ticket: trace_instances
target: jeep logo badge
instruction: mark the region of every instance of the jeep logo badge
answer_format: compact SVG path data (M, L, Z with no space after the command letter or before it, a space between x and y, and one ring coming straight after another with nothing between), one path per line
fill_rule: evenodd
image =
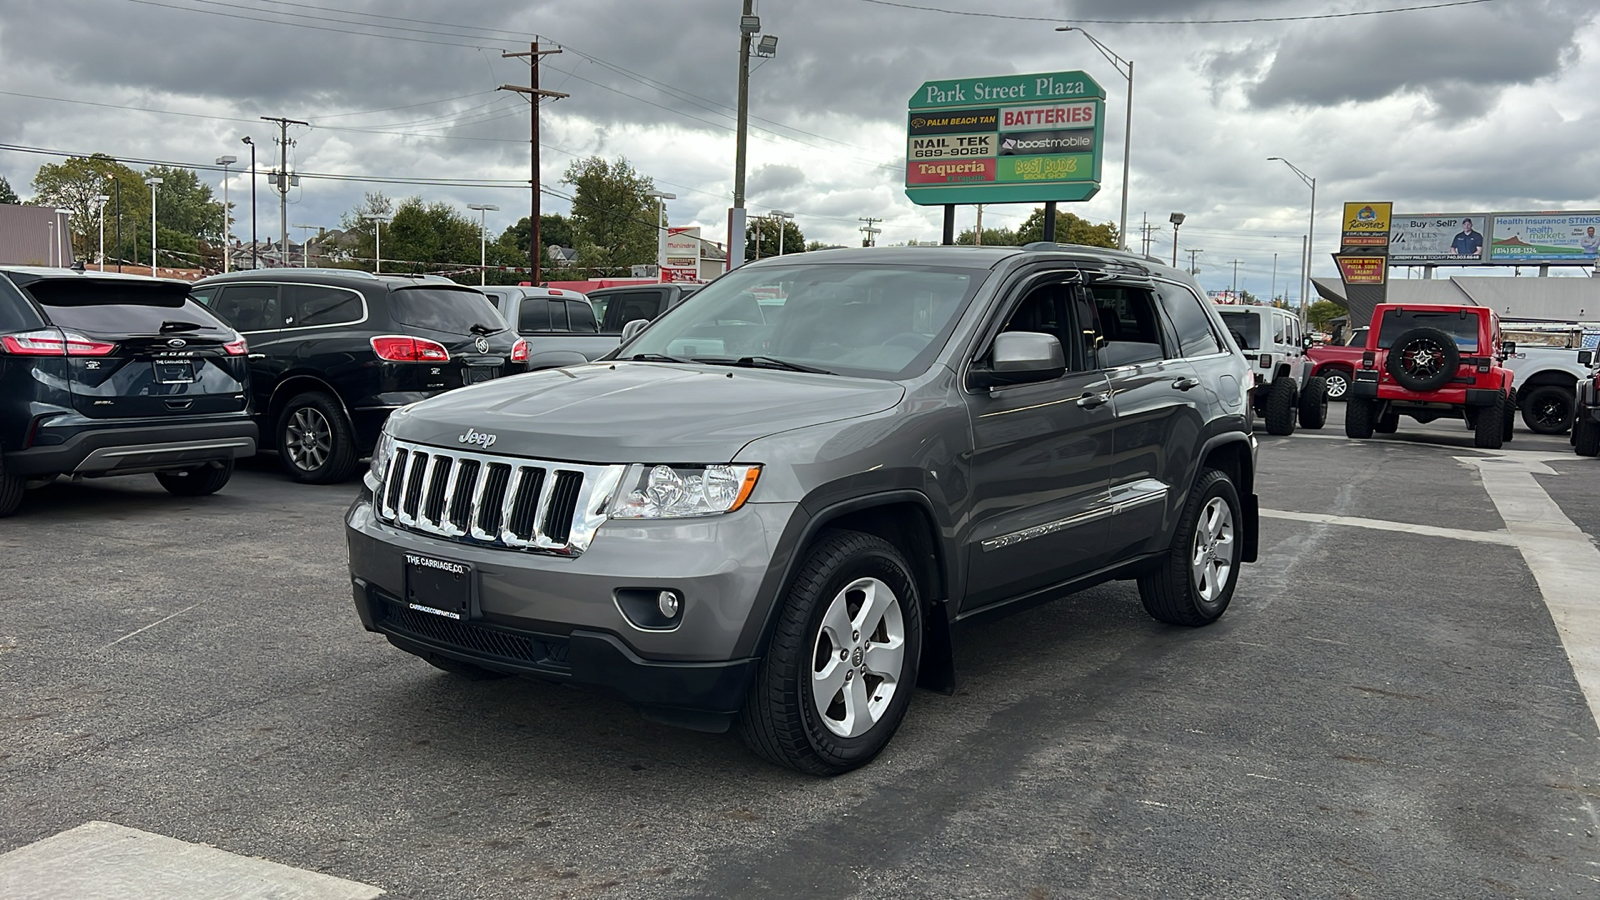
M458 437L459 443L476 445L486 450L490 448L498 439L496 435L478 432L474 429L469 428L467 432Z
M484 336L477 336L474 341L474 345L479 353L487 353L489 349L489 343Z
M187 342L183 339L179 338L169 339L166 343L168 347L175 349L185 347Z

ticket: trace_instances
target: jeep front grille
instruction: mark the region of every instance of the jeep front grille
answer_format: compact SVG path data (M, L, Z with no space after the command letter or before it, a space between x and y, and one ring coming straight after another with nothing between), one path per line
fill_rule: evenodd
M456 451L397 441L379 489L374 492L379 519L401 528L464 543L508 548L553 555L577 556L586 550L603 521L627 466L589 466Z

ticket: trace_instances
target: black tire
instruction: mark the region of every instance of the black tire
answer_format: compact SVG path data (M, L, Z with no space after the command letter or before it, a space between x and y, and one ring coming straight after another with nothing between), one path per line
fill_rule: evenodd
M1387 354L1385 365L1388 372L1402 387L1415 392L1429 392L1441 388L1455 376L1460 360L1459 350L1453 338L1439 329L1422 327L1411 329L1399 335L1393 342Z
M345 481L351 477L359 463L353 429L335 398L322 392L308 392L294 397L284 407L278 418L276 436L279 457L286 472L298 482L310 484L327 484Z
M1237 490L1225 473L1214 469L1205 469L1195 483L1174 534L1167 557L1158 568L1139 576L1137 584L1146 612L1163 623L1193 627L1209 625L1224 614L1237 584L1244 539L1241 508ZM1195 558L1204 556L1200 568L1213 576L1198 584L1202 577L1196 570ZM1220 515L1225 506L1226 519Z
M466 680L473 681L484 681L508 678L509 674L492 670L470 663L435 654L430 653L422 657L429 663L436 668Z
M1264 405L1264 417L1269 434L1283 436L1292 435L1295 429L1297 394L1294 382L1287 378L1280 378L1267 387Z
M155 476L164 489L174 496L194 497L210 495L217 492L228 483L234 470L234 460L230 459L223 462L210 463L187 469L169 472L158 472Z
M1377 418L1373 425L1374 432L1380 434L1393 434L1397 431L1400 417L1398 413L1390 409Z
M897 547L874 535L842 530L824 532L813 544L784 600L767 654L761 662L740 716L741 737L751 750L771 762L813 775L837 775L865 765L884 748L901 722L915 685L921 647L922 613L920 596L909 566ZM851 737L834 732L827 723L849 724L833 717L833 710L844 707L846 687L842 687L826 710L813 696L813 675L834 668L833 643L824 628L824 617L837 602L848 612L852 585L869 577L891 591L903 634L896 686L878 716L864 732ZM867 657L862 652L876 633L888 637L890 614L885 606L884 630L851 638L857 649L843 648L847 684L871 693L880 690L885 682L864 674L856 682L857 666L865 674Z
M1595 457L1600 454L1600 424L1586 418L1581 418L1574 424L1573 441L1574 450L1577 455L1585 457Z
M1308 379L1300 391L1298 401L1299 427L1314 430L1320 429L1326 425L1329 399L1327 389L1327 383L1324 378L1315 376Z
M1505 394L1496 393L1494 401L1490 404L1479 408L1474 428L1474 447L1480 449L1499 449L1504 441L1503 436L1504 418L1511 415Z
M1563 434L1572 426L1575 403L1575 396L1573 390L1556 385L1547 384L1527 388L1519 392L1518 401L1523 421L1529 430L1538 434Z
M20 505L27 487L25 479L19 476L9 475L0 470L0 519L13 515Z
M1517 408L1517 392L1515 388L1508 391L1505 407L1505 413L1502 418L1502 440L1504 444L1513 441L1515 416L1514 412Z
M1373 413L1374 402L1359 398L1352 398L1347 403L1345 418L1345 430L1347 437L1355 439L1370 439L1374 432Z
M1327 396L1330 401L1341 402L1347 400L1352 380L1352 373L1345 369L1336 367L1328 369L1323 376L1327 389Z

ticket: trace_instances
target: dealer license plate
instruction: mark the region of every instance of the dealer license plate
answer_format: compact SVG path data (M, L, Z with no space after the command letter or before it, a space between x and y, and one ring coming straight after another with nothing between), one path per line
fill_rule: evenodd
M194 369L193 362L188 360L181 361L156 361L154 364L156 381L163 384L190 383L194 382Z
M414 610L456 620L464 620L470 617L473 578L471 567L465 564L413 554L405 554L405 589L407 606Z

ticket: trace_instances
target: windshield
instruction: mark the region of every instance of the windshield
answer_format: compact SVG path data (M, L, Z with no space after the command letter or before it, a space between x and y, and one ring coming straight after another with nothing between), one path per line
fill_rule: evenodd
M481 326L478 332L496 332L506 329L507 325L486 297L475 291L432 287L418 288L404 287L390 292L391 315L396 322L424 329L453 334L473 334L473 325Z
M1252 312L1241 311L1219 310L1225 325L1241 348L1251 350L1260 349L1260 318Z
M817 368L833 373L885 378L903 377L926 368L954 326L956 318L988 272L983 270L862 264L819 265L743 268L718 279L672 310L618 353L621 359L646 354L702 361Z
M1364 346L1368 332L1368 328L1364 327L1354 330L1346 342L1346 346Z
M1432 311L1424 310L1401 309L1385 312L1378 342L1378 349L1389 349L1397 338L1405 332L1422 327L1438 329L1450 336L1461 350L1476 351L1478 347L1479 318L1475 314L1459 310Z

